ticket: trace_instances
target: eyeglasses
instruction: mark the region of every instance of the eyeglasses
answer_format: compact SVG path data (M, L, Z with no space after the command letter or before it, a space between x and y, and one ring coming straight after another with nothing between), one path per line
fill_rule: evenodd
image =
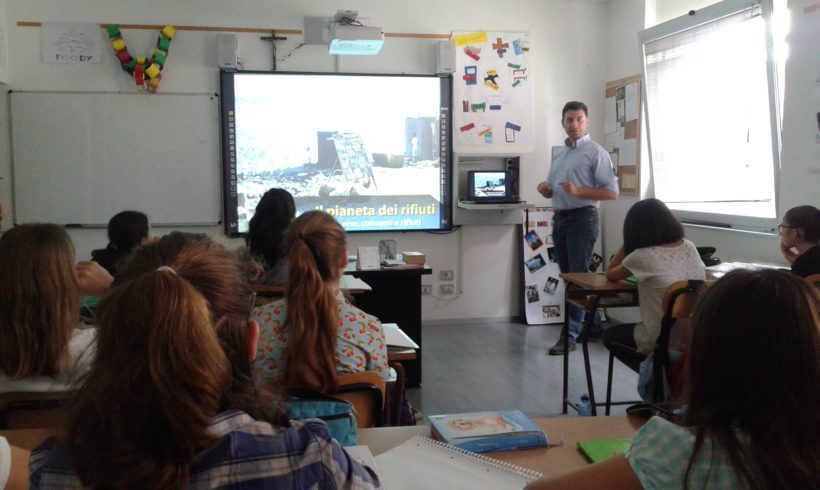
M795 227L783 224L779 224L778 223L777 228L778 233L782 233L783 229L785 228L789 229L793 229Z

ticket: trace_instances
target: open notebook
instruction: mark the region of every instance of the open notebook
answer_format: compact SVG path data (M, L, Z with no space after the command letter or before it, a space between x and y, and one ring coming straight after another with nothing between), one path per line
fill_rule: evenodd
M374 458L378 465L378 472L384 487L391 490L410 489L451 489L455 490L508 489L520 490L528 483L542 477L540 473L448 445L428 438L418 436Z

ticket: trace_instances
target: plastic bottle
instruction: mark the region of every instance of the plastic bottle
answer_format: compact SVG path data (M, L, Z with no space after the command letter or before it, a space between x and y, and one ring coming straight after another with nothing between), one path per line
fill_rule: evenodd
M579 406L578 404L578 416L591 416L591 406L589 396L586 392L581 395Z

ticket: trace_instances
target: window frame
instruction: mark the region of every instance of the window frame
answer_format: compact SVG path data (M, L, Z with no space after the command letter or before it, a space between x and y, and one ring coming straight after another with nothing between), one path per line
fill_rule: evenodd
M646 84L647 70L645 44L714 22L720 19L760 6L762 17L765 25L766 69L772 152L773 193L775 217L769 218L673 209L672 212L685 224L726 229L770 233L775 233L780 211L780 182L781 162L780 158L781 146L781 122L777 68L775 60L772 26L772 17L773 5L771 0L725 0L723 1L643 30L638 33L638 42L641 59L643 82L643 98L645 114L647 121L646 127L650 169L654 176L655 171L652 153L651 118L651 105ZM653 182L653 195L655 190Z

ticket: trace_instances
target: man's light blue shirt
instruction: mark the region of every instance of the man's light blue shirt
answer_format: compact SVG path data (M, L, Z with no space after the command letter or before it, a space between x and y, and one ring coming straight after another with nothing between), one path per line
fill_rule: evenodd
M566 146L561 149L553 160L547 181L552 189L552 206L558 210L565 210L590 206L599 207L599 201L585 199L567 194L559 184L565 181L571 181L576 187L593 189L608 188L618 195L619 191L617 179L608 152L598 144L590 139L588 134L574 142L570 139L566 139Z

